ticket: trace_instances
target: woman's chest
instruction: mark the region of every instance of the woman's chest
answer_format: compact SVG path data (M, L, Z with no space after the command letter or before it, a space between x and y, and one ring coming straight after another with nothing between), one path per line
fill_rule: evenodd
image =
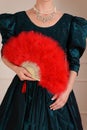
M62 20L54 25L50 27L40 27L34 24L30 21L28 20L30 19L24 19L26 20L22 20L21 24L18 24L17 22L17 26L16 33L17 35L22 32L24 31L29 32L30 31L34 31L42 34L47 37L51 37L50 38L55 40L62 46L64 50L66 50L68 38L69 38L70 26L70 20L69 22Z

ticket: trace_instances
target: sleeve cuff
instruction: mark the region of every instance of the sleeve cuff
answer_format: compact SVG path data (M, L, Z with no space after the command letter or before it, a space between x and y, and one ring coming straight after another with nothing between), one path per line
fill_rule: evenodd
M75 66L70 66L70 70L73 71L75 71L77 74L78 77L79 71L80 66L73 65Z

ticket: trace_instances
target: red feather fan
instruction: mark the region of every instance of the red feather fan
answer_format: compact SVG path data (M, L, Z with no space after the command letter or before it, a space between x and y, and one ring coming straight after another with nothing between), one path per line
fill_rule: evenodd
M69 77L69 67L66 55L63 49L59 44L59 43L51 38L44 35L40 33L32 31L28 32L22 32L17 36L10 38L7 43L3 46L2 51L2 55L6 58L11 62L16 65L20 66L23 62L27 61L35 63L39 66L40 70L40 81L37 83L40 85L45 88L49 91L54 94L56 93L60 94L62 92L66 89ZM26 91L26 86L24 85L25 86L22 91L22 92ZM25 87L25 91L24 89Z

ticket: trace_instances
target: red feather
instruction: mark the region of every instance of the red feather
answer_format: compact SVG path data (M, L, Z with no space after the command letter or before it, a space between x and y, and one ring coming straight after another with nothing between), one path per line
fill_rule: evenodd
M29 32L21 32L18 36L10 38L7 43L3 46L2 51L2 55L6 58L11 62L16 65L20 65L24 62L27 61L31 61L38 64L37 65L40 67L41 78L39 82L38 81L39 85L40 85L45 88L49 91L54 94L56 93L60 94L62 92L66 89L69 77L69 65L67 60L67 56L63 49L58 42L49 37L46 36L40 33L32 31Z

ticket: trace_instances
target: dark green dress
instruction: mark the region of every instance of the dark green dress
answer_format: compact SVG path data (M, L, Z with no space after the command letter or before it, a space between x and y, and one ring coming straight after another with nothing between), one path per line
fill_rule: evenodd
M83 130L80 116L76 100L73 91L71 92L68 100L65 106L60 109L54 111L50 110L49 106L53 101L51 100L52 94L50 93L45 89L40 86L38 88L37 81L27 81L27 90L25 94L24 95L21 91L23 84L24 81L20 81L20 80L17 75L16 75L13 80L8 89L1 104L0 109L0 130ZM34 24L27 15L25 11L21 11L14 14L1 14L0 17L0 32L2 36L2 41L3 45L5 44L7 40L13 36L17 35L23 31L29 31L33 30L41 33L47 36L49 36L58 41L63 48L66 53L67 53L69 64L70 70L72 70L78 73L80 65L80 58L82 55L86 47L87 27L87 21L83 18L64 13L64 14L59 20L59 21L52 26L48 27L40 27Z

